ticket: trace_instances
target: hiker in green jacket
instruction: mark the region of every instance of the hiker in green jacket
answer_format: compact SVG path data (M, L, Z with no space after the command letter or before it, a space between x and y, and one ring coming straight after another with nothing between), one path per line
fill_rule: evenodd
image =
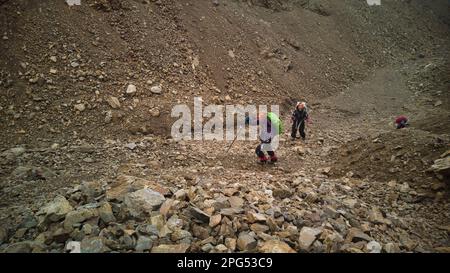
M257 147L255 151L261 164L262 163L268 163L266 162L274 163L278 161L278 159L275 153L275 148L272 142L275 137L282 134L283 130L283 126L281 121L279 117L273 112L266 113L260 113L256 121L256 125L262 126L261 127L259 138L261 142ZM249 124L249 118L247 118L245 123ZM269 155L270 159L266 156L265 151ZM250 125L255 125L254 123Z

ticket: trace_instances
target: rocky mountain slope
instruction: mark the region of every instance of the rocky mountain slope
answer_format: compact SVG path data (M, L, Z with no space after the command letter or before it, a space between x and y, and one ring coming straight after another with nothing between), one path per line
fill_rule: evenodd
M82 0L82 6L69 6L63 1L0 0L0 127L0 250L6 252L68 252L79 244L84 252L448 252L450 231L447 174L449 142L449 30L448 1L383 1L381 6L368 6L365 1L298 0L184 1ZM192 106L194 96L201 96L205 104L280 104L287 129L292 102L303 99L309 102L313 123L308 128L308 142L290 142L286 132L279 151L280 161L276 166L260 166L255 163L253 142L237 142L227 155L228 142L173 141L170 136L172 106L182 103ZM392 129L392 119L401 113L411 117L411 127L401 130Z

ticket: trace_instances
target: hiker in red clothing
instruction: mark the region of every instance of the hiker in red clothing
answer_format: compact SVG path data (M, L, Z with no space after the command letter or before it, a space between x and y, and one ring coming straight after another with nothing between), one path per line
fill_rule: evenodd
M401 129L406 127L409 126L408 122L408 118L402 115L402 116L397 117L395 121L395 125L397 129Z

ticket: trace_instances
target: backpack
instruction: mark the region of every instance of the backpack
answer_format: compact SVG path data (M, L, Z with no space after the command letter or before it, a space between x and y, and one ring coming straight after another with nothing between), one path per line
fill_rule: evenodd
M282 122L278 116L274 113L273 112L269 112L267 115L267 116L271 123L273 127L277 129L277 134L283 134L284 132L284 127Z

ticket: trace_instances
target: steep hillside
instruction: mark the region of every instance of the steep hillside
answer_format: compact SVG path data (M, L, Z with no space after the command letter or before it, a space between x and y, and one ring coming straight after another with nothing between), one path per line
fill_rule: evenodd
M87 252L448 252L450 227L448 177L432 169L436 159L447 160L450 141L449 22L449 1L382 0L382 6L370 6L363 0L179 0L81 0L81 6L69 6L62 0L0 0L0 252L68 252L73 241ZM285 127L289 130L289 113L297 100L307 100L313 123L307 125L307 142L289 142L289 132L283 135L277 165L265 166L256 165L254 153L257 142L237 142L227 154L229 142L207 141L175 141L170 137L172 108L178 104L192 105L195 96L201 96L204 104L280 104ZM401 113L410 117L411 127L394 131L391 121Z

